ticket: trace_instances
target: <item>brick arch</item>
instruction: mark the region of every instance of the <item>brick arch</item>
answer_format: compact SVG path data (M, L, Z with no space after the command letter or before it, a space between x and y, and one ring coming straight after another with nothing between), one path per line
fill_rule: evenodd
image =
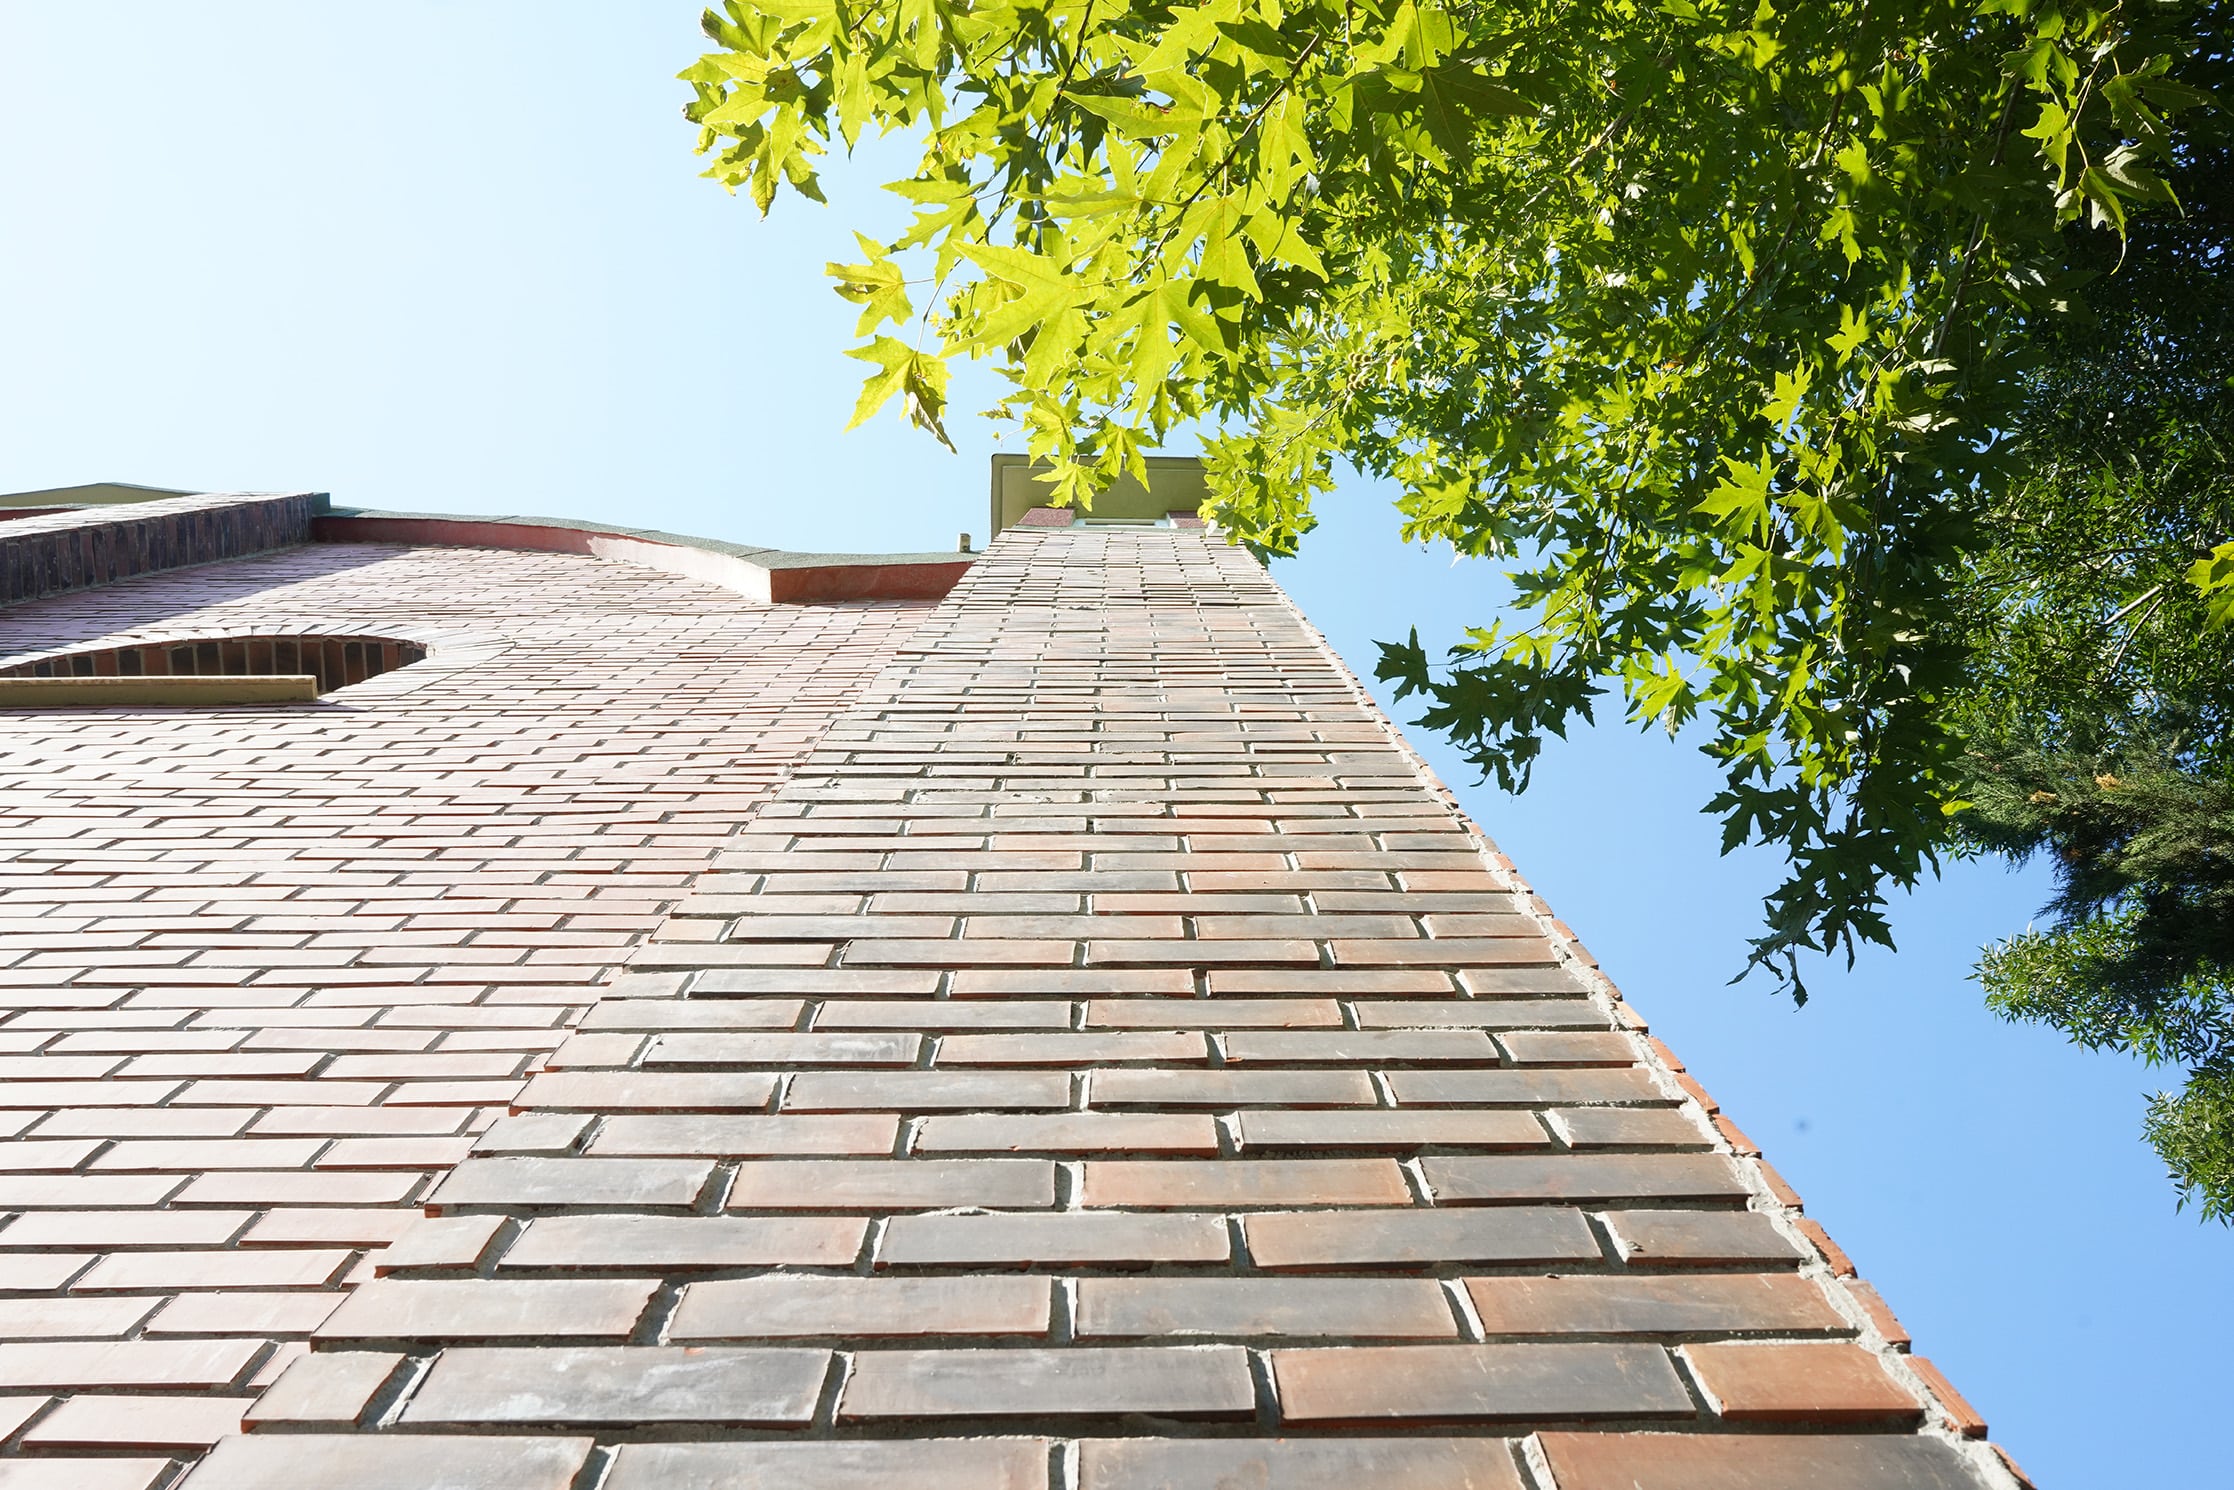
M95 659L89 675L158 674L175 671L170 665L154 665L154 657L181 646L242 647L319 643L387 644L402 656L356 673L345 663L303 660L302 669L319 677L321 694L339 687L363 688L377 682L383 695L412 691L445 676L495 660L514 644L497 633L392 622L386 617L370 628L363 616L291 616L198 624L190 621L132 628L119 633L0 658L0 676L37 677L89 674L78 667L65 674L57 665L85 658ZM192 671L248 674L288 670L263 664L263 658L252 653L240 667L224 665L232 659L221 655L214 666Z

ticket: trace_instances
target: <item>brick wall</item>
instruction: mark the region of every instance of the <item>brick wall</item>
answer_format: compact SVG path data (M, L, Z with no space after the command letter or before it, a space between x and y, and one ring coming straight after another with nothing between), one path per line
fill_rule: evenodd
M414 1217L435 1182L507 1108L627 955L664 918L750 810L928 610L922 604L771 608L697 582L585 557L333 543L202 565L23 604L0 614L0 653L12 656L154 636L369 632L429 643L430 658L308 704L281 708L0 711L0 1485L9 1490L149 1490L226 1433Z
M306 543L323 497L300 493L274 496L197 495L55 513L0 523L0 605L109 584L134 576Z
M55 917L113 896L82 951L35 944L15 966L64 990L3 1025L88 1101L132 1086L125 1129L54 1136L53 1177L10 1181L63 1212L82 1263L40 1261L57 1298L318 1300L287 1321L312 1354L189 1332L190 1357L115 1316L138 1365L86 1349L9 1391L77 1384L86 1422L219 1424L277 1381L186 1482L191 1490L442 1486L543 1490L1405 1486L1417 1490L1946 1490L2014 1484L1962 1407L1833 1248L1441 791L1249 559L1190 531L1013 530L908 640L891 613L731 613L680 586L549 620L548 647L408 707L347 749L258 720L199 725L158 762L156 728L82 737L67 777L40 755L42 846L19 888ZM748 711L746 678L816 692L790 738L694 731L693 686ZM476 572L416 555L390 560L484 597L476 626L548 593L511 561ZM630 700L618 670L584 688L584 657L660 650L679 672ZM791 773L771 795L715 794L742 748ZM697 643L708 607L777 643L771 654ZM260 772L305 758L333 776L298 802ZM429 895L429 860L463 875L468 912ZM227 1281L242 1240L291 1268ZM153 1377L165 1406L120 1413L115 1396ZM58 1281L81 1264L111 1269L114 1291ZM892 655L851 701L867 649ZM202 1240L155 1239L193 1212Z

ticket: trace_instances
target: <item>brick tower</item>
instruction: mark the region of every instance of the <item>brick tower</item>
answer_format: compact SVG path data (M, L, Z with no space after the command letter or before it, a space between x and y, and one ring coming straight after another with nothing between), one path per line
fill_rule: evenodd
M1026 512L980 558L802 556L561 523L337 513L315 498L172 497L0 522L0 1154L0 1490L2006 1490L2023 1482L1841 1253L1431 775L1262 570L1196 523L1087 524Z

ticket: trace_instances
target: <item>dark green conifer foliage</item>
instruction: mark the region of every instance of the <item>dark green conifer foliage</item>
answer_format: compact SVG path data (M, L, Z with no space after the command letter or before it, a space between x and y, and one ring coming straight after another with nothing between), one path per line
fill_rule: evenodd
M2234 1220L2234 641L2188 576L2234 533L2234 156L2207 136L2190 147L2174 180L2182 210L2136 217L2125 246L2082 238L2071 245L2074 262L2101 277L2087 288L2090 314L2040 339L2013 448L2019 474L1993 503L1990 540L1969 566L1971 686L1955 707L1970 744L1960 847L2052 862L2059 883L2048 926L1989 948L1979 968L1991 1005L2009 1017L2046 1022L2088 1047L2123 1050L2186 1073L2185 1088L2154 1099L2147 1128L2183 1198L2211 1217Z

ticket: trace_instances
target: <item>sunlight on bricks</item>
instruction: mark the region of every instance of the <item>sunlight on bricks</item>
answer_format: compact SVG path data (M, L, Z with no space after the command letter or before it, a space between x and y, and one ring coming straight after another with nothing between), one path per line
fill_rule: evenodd
M2013 1480L1971 1414L1698 1093L1495 849L1470 826L1251 558L1196 530L1012 529L940 605L765 607L677 578L566 556L327 545L157 576L24 606L10 619L50 647L154 624L296 615L371 629L401 615L504 643L477 665L320 712L0 719L9 829L0 938L8 1165L0 1177L0 1490L361 1490L437 1483L463 1490L1130 1490L1237 1485L1445 1490L2010 1490Z

